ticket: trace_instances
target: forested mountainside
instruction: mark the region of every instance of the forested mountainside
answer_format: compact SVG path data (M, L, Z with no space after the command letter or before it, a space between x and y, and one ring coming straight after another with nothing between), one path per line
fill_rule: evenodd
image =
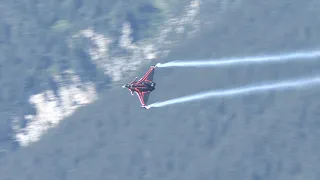
M224 180L243 179L260 180L279 179L283 180L302 179L319 179L319 122L319 86L304 88L281 89L253 94L208 99L200 101L146 110L139 107L138 99L120 87L123 83L143 74L151 64L176 60L213 60L219 58L275 54L311 50L317 50L319 46L319 1L296 1L230 0L214 1L210 0L194 1L152 1L110 2L110 9L104 7L104 1L55 1L34 8L38 2L32 2L33 6L10 0L0 2L0 13L8 27L1 31L11 35L2 37L0 41L11 41L14 31L24 41L13 45L7 42L9 48L1 51L2 55L11 52L11 58L2 60L1 81L7 84L7 90L1 89L2 97L1 124L0 174L2 179L77 179L145 179ZM317 76L320 69L319 59L292 62L213 68L157 68L155 78L157 86L149 100L151 103L209 90L240 87L253 84ZM59 18L51 23L44 23L44 19L50 19L50 15L37 18L27 18L29 14L36 15L45 7L53 8L71 3L78 13L56 13ZM143 20L139 23L123 18L122 13L140 14L134 20ZM140 7L147 7L149 15L141 16ZM22 58L22 53L32 56L34 61ZM13 17L21 18L15 29ZM55 53L65 54L59 58L54 58ZM36 30L43 31L42 35L37 36ZM62 45L49 46L57 41ZM153 17L144 24L145 17ZM23 24L23 19L34 23ZM34 80L30 84L28 77ZM101 14L108 14L109 19ZM28 31L20 30L27 27ZM28 72L32 75L22 75Z

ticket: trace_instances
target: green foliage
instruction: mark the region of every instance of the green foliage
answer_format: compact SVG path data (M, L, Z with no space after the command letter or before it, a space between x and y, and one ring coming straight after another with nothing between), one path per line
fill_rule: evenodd
M73 34L91 26L100 33L117 36L121 33L123 22L128 21L133 24L135 41L150 35L154 28L164 17L161 9L154 5L153 1L149 0L129 1L110 1L92 0L88 1L76 0L46 0L42 1L30 0L15 1L9 0L2 0L0 3L0 56L0 111L5 112L23 112L29 108L28 97L34 93L38 93L44 90L54 88L52 81L52 75L71 68L77 72L81 77L83 81L93 81L101 91L110 80L104 73L93 64L87 53L85 43L79 42L75 48L70 48L68 42ZM0 119L9 119L10 113L5 113ZM7 131L0 131L0 137L3 133L8 134Z
M62 32L60 31L65 31L71 28L70 26L71 26L69 21L67 20L58 20L58 22L57 20L51 28L55 31Z
M29 86L28 91L37 91L48 88L45 83L49 78L53 74L65 69L74 68L87 76L94 74L99 73L97 69L89 68L87 75L85 69L89 67L90 57L80 50L87 48L83 45L80 45L80 49L70 51L67 42L71 35L88 26L92 26L99 30L101 33L119 35L123 22L129 21L134 29L134 41L143 38L151 34L153 29L161 20L163 15L160 9L151 1L144 0L138 1L104 1L102 2L97 0L87 1L70 0L62 1L48 0L39 2L27 1L21 1L18 5L9 0L5 0L0 3L1 8L1 17L4 21L0 21L0 39L1 43L0 50L1 54L0 61L3 70L2 74L11 74L8 72L19 72L16 78L23 82L31 76L36 76L37 82ZM16 81L9 81L9 87L13 87ZM6 76L1 76L0 83L5 81ZM26 89L15 89L18 91L26 91ZM43 84L40 89L40 84Z

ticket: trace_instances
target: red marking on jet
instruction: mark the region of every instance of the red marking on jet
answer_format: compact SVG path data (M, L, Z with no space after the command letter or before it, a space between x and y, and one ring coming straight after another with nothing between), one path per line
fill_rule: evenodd
M123 88L127 88L131 93L133 95L134 91L137 95L141 104L141 107L148 109L147 104L148 99L150 94L155 88L156 83L152 81L154 80L153 79L155 68L155 66L150 66L150 68L147 72L141 79L137 80L138 78L136 77L133 81L129 83L124 85Z

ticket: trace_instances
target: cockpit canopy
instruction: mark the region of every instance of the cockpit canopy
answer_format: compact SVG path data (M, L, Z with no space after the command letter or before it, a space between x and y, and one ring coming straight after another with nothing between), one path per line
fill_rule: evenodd
M133 86L130 84L126 84L125 87L127 88L131 88Z

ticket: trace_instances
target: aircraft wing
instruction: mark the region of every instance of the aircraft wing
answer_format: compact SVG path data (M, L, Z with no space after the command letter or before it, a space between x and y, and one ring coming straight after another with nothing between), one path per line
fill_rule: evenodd
M141 105L142 106L146 106L147 104L148 99L150 94L150 92L136 92L137 95L140 101Z
M153 81L154 74L155 68L155 66L151 66L149 70L147 72L138 82L142 82L147 80L148 81Z

